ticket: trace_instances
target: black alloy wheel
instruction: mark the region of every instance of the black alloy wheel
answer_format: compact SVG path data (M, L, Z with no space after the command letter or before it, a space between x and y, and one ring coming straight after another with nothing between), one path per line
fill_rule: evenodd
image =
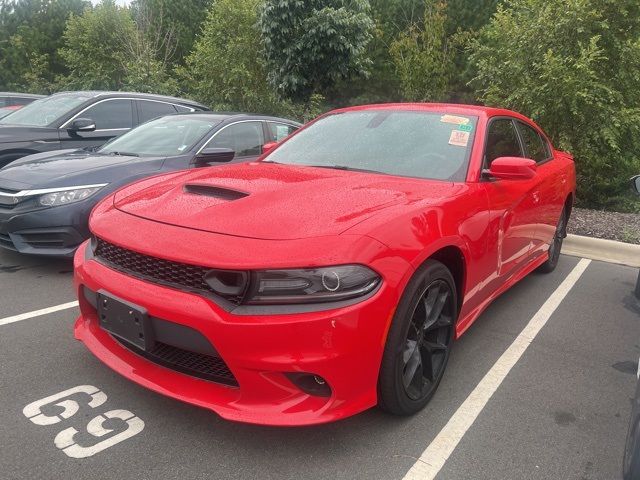
M429 260L416 274L408 286L398 307L388 336L380 372L378 389L379 405L383 410L400 415L410 415L422 409L433 396L444 373L452 345L457 315L457 298L454 281L448 269L440 262Z
M402 382L408 397L415 401L419 401L432 390L435 382L439 380L444 369L451 339L453 315L453 297L450 286L443 280L434 280L425 290L412 315L402 354Z
M566 228L567 218L566 211L564 208L560 215L555 232L549 247L547 261L540 266L539 270L544 273L550 273L556 268L560 255L564 238L566 237Z

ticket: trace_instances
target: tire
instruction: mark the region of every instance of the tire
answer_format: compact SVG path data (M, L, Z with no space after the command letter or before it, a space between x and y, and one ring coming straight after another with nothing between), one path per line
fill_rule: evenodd
M444 373L449 358L457 317L457 294L453 277L445 265L435 260L428 260L416 273L407 286L395 312L385 345L378 383L378 406L383 410L392 414L405 416L414 414L426 406L435 393ZM441 309L436 315L434 308Z
M548 258L537 270L543 273L550 273L554 271L557 265L560 255L563 241L566 236L566 230L567 220L566 208L563 208L557 223L556 230L548 251Z

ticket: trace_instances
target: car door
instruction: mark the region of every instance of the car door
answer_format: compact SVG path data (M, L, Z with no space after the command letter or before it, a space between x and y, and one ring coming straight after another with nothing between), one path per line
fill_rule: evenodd
M66 121L59 129L61 148L81 148L98 146L103 144L107 141L128 131L134 126L134 113L132 100L125 98L113 98L101 100L87 107ZM96 127L94 131L78 132L69 128L74 119L85 118L93 120Z
M248 121L241 121L227 125L218 130L206 144L203 148L229 148L235 151L235 156L231 163L246 162L257 159L262 153L262 147L265 142L262 121L256 120L250 120Z
M537 167L538 186L534 193L539 200L535 206L536 229L534 235L533 254L539 254L546 250L553 238L558 220L565 201L564 194L566 190L567 174L561 167L559 162L554 161L553 152L546 138L532 126L518 120L516 124L522 140L526 156L536 161Z
M494 249L496 253L497 269L497 277L501 282L524 266L531 253L537 223L536 209L539 198L539 176L525 180L508 180L491 178L485 173L483 177L483 185L487 192L491 212ZM492 161L500 157L510 156L525 157L524 151L513 117L498 117L490 120L485 143L484 162L483 168L488 169Z

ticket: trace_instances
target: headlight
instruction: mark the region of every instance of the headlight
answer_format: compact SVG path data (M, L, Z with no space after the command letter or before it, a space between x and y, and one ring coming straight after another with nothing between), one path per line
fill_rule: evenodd
M106 185L92 185L94 186L76 187L70 189L46 193L37 197L37 202L43 206L58 206L80 201L89 197L105 186Z
M332 302L361 297L373 291L382 281L377 273L362 265L344 265L309 269L288 269L253 271L247 275L225 271L212 270L206 275L205 279L212 289L228 299L231 295L241 298L241 304L271 304L275 305Z

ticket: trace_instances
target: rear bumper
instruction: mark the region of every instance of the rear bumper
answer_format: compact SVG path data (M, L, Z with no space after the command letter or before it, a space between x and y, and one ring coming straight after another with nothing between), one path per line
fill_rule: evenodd
M383 285L375 295L360 303L329 311L273 315L235 315L222 309L210 300L197 295L142 281L108 268L93 259L84 259L84 244L77 252L75 262L75 285L79 296L81 313L75 324L75 335L97 357L112 369L142 386L182 401L210 409L226 419L250 423L287 426L315 424L337 420L362 411L377 404L377 379L387 328L397 302L396 289ZM84 286L94 291L102 290L146 309L150 316L197 330L208 340L231 371L239 386L234 387L192 376L158 364L124 346L99 326L96 309L83 297ZM284 374L292 372L305 372L321 376L331 388L331 396L323 397L304 393Z

